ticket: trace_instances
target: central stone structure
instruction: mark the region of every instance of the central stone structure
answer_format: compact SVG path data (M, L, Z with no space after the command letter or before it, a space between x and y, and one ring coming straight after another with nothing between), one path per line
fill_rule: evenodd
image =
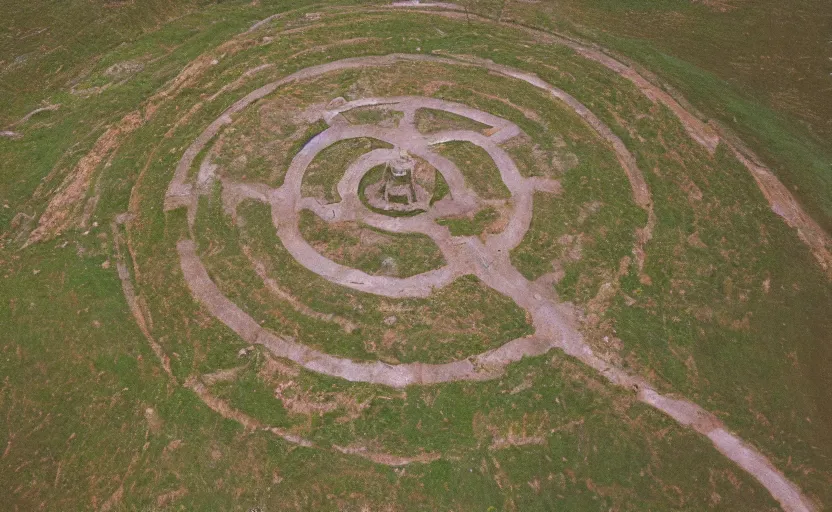
M399 158L387 163L385 167L385 175L383 181L383 198L386 203L404 204L408 205L417 201L413 172L417 164L406 151L401 151Z
M379 181L368 186L364 195L369 205L380 210L402 212L413 212L426 210L429 206L430 195L434 180L433 174L435 170L426 165L419 162L405 150L400 150L398 156L385 163L382 177Z

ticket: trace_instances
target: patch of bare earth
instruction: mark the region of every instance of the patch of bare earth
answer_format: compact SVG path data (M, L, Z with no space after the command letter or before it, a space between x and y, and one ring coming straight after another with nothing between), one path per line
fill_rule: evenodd
M37 228L30 234L27 245L38 242L53 234L58 234L65 229L71 226L78 216L81 208L80 202L87 194L93 174L107 156L111 154L120 144L124 136L132 132L143 123L139 112L131 112L115 125L106 130L104 134L97 140L90 152L83 157L67 176L56 194L50 201L45 211L40 218Z
M194 82L218 61L216 56L230 56L256 43L250 40L234 38L214 49L201 55L186 65L183 69L166 87L149 98L142 107L125 115L120 121L106 130L97 140L88 154L83 157L68 174L49 203L39 220L38 225L28 238L26 245L30 245L59 234L76 223L83 208L81 203L90 188L92 176L108 156L113 155L126 137L147 121L153 118L159 107L164 103L176 97L181 90Z
M274 390L274 396L279 400L290 414L306 416L319 416L336 411L343 413L335 420L341 423L357 419L369 405L369 400L360 402L347 393L323 391L312 391L303 387L296 379L299 375L299 371L267 353L265 362L259 373L260 378Z

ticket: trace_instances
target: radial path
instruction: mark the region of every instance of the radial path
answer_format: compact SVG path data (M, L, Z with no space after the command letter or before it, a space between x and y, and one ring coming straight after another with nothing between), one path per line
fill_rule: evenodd
M242 197L271 204L273 223L284 246L301 265L340 286L389 297L426 297L464 274L473 274L485 284L514 301L530 315L535 331L531 336L515 339L496 349L461 360L443 364L387 364L379 361L362 363L324 353L268 331L221 293L200 261L193 240L182 240L177 245L185 278L194 296L215 316L248 342L260 344L279 357L287 358L309 370L350 380L397 387L464 380L481 380L499 377L507 365L528 356L541 355L557 347L601 373L612 383L635 390L639 399L709 438L717 449L761 482L787 510L809 510L813 508L796 487L761 454L726 430L716 417L690 402L662 396L645 381L599 358L583 340L568 304L558 302L551 289L542 289L522 276L510 263L509 252L521 242L531 222L533 191L559 191L558 183L522 178L510 157L498 145L521 133L515 124L470 107L434 98L409 97L367 98L326 109L321 115L330 127L315 137L294 157L281 188L223 182L228 193L227 208L232 210ZM633 249L638 261L655 219L647 185L633 158L620 139L580 102L534 75L484 61L464 61L430 56L393 54L388 56L345 59L305 69L253 92L235 104L205 130L185 152L166 194L166 209L187 207L192 239L199 195L205 193L215 178L213 165L203 164L194 184L188 182L187 173L196 156L230 120L230 116L285 84L339 70L390 65L402 61L424 61L452 65L482 67L489 71L531 84L572 108L613 148L630 182L635 202L647 212L648 223ZM359 221L383 230L400 233L421 233L433 239L448 262L443 268L403 279L372 275L337 264L320 254L302 237L298 229L299 212L309 209L326 222ZM441 173L450 188L449 197L437 202L429 211L410 217L390 217L368 210L357 197L361 177L373 167L389 161L402 150L424 159ZM463 175L452 162L435 153L431 147L447 141L466 141L481 147L495 163L510 194L508 222L502 231L479 238L454 236L435 220L453 213L471 212L488 205L467 186ZM359 137L375 138L394 146L393 150L374 150L348 165L337 189L342 201L326 205L300 195L304 171L320 151L339 141ZM422 108L446 111L491 126L490 135L472 131L457 130L424 135L414 127L415 111ZM404 113L396 129L349 124L341 114L355 108L370 106Z

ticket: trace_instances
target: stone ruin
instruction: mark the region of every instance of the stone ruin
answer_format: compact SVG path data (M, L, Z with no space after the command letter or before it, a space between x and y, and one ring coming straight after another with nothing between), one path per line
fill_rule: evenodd
M432 188L434 179L433 169L429 169L422 165L406 151L402 150L396 158L392 159L385 164L382 178L377 182L367 187L365 194L367 201L371 206L386 211L412 212L427 209L429 205L430 195L428 188Z

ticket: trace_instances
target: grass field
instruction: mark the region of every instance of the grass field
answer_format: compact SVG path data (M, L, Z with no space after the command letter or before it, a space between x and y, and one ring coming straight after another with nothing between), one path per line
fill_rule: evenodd
M512 21L597 42L648 71L757 152L821 226L832 227L828 84L818 77L825 15L819 2L800 1L791 9L774 4L649 2L464 2L469 16L385 10L378 3L154 2L0 4L0 128L21 134L0 139L0 377L0 493L8 510L778 510L778 504L761 484L713 448L708 439L676 423L559 350L515 362L496 380L391 388L312 372L244 341L195 300L181 270L176 242L192 236L210 277L227 297L265 329L327 353L360 361L437 364L465 359L535 332L524 309L472 275L463 275L426 298L387 298L345 288L309 271L291 256L276 233L269 205L243 200L234 219L223 207L219 182L201 200L192 226L184 209L165 210L165 192L184 151L212 121L243 96L300 69L344 58L402 53L487 59L536 75L580 101L624 143L644 176L655 217L641 267L633 250L648 223L612 146L566 105L530 85L477 67L417 61L331 72L287 85L235 115L197 156L187 175L212 162L222 179L280 187L291 159L327 125L313 114L333 99L412 95L448 99L515 122L524 134L501 144L523 175L556 179L561 193L536 191L529 231L509 257L517 271L575 309L575 322L588 345L608 362L646 379L662 393L695 401L766 457L822 510L832 505L832 316L832 285L800 237L775 214L746 168L722 142L712 154L692 140L674 113L646 97L630 81L568 49L496 20ZM343 265L377 276L410 277L448 264L434 242L424 235L383 232L357 222L329 223L305 210L299 232L317 251ZM374 139L350 139L321 150L303 177L303 195L338 202L337 182L350 163L369 150L390 145ZM489 155L471 143L449 142L434 148L460 168L468 186L483 199L513 201ZM467 216L440 219L453 236L481 236L504 228L501 210L489 206ZM419 109L413 125L424 133L459 129L487 133L479 123L441 111ZM370 107L347 112L346 122L393 127L403 116ZM42 215L63 197L70 204L44 240L25 245ZM227 408L220 410L188 388L195 381ZM431 205L451 192L437 172ZM278 437L271 428L308 441L308 447ZM396 456L414 460L408 465L389 464ZM28 111L59 104L21 121ZM254 22L283 13L250 31Z

